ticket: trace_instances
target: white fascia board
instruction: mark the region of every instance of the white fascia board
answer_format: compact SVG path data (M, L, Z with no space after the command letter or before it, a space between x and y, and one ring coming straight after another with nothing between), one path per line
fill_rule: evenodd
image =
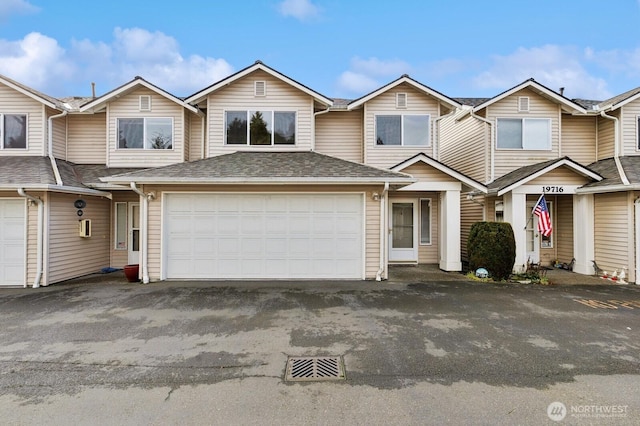
M533 174L498 191L498 196L501 196L511 191L516 188L529 182L532 180L537 178L561 166L566 166L572 169L577 173L587 177L589 177L597 181L601 181L603 178L597 174L594 173L582 167L578 167L573 163L565 159L553 164Z
M483 193L487 193L488 191L485 185L475 181L447 166L432 159L425 155L421 154L390 169L392 171L399 172L408 167L419 162L426 164L452 177L468 186L477 190Z
M117 98L130 91L138 86L143 86L163 97L170 100L183 107L188 109L194 113L198 114L199 110L191 105L176 97L168 93L158 89L158 88L142 79L136 79L117 89L82 106L78 111L83 112L100 107L115 98Z
M0 190L10 190L14 191L20 188L27 190L34 191L54 192L84 195L89 195L103 197L111 199L112 195L111 193L87 188L81 188L65 186L51 185L25 184L27 185L14 184L12 185L0 185Z
M627 185L619 184L617 185L604 186L594 187L578 188L576 191L577 194L589 194L606 193L617 192L632 191L636 191L640 190L640 184L635 184Z
M330 184L334 185L373 184L377 185L386 183L407 185L417 181L412 178L347 178L343 179L331 178L294 178L290 179L276 178L222 178L214 180L207 178L193 179L185 178L179 179L161 178L155 177L147 178L119 177L102 181L104 182L121 183L126 183L133 182L143 184L173 185L178 184L210 185L213 184L249 184L262 185L285 184L325 185Z
M211 93L229 85L230 84L252 73L257 70L261 70L309 95L315 99L329 106L333 106L333 100L326 97L312 90L290 78L273 70L269 67L260 62L218 82L199 92L198 92L184 100L185 103L198 103L206 98Z
M442 182L433 181L429 182L415 182L411 184L398 189L397 191L416 191L420 192L431 191L437 192L442 191L461 191L462 183L460 182Z
M573 102L532 80L528 80L511 89L510 89L495 97L490 99L483 103L473 108L473 112L477 112L519 91L529 87L533 87L537 90L545 94L546 96L567 107L582 114L586 114L588 110Z

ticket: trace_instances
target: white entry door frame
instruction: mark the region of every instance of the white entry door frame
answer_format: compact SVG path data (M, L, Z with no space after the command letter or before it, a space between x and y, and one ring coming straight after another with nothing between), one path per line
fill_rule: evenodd
M389 262L418 262L418 229L419 219L418 212L419 208L417 199L391 199L389 203Z
M140 203L128 203L128 218L127 222L128 226L128 264L140 264L140 235L141 237L140 229Z

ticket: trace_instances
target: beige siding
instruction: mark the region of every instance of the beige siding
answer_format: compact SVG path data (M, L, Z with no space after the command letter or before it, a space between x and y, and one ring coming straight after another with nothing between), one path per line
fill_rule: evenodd
M184 156L183 161L189 161L191 144L191 133L190 135L191 127L191 121L192 115L183 109L184 131Z
M194 161L203 158L203 143L204 145L203 136L203 127L204 123L202 118L196 115L190 114L189 147L189 152L188 161Z
M81 197L76 195L51 193L49 197L48 240L48 267L47 280L49 284L84 275L99 272L101 268L109 266L109 235L111 227L110 220L110 203L108 199L96 197ZM80 197L86 201L86 205L82 219L92 219L92 236L88 238L81 238L78 234L78 217L73 202Z
M315 148L317 152L351 161L363 163L363 119L362 110L355 110L357 111L345 112L341 111L318 115L316 119Z
M219 186L213 187L191 186L184 186L169 189L158 186L144 186L143 191L156 191L157 199L149 203L149 240L148 244L149 252L149 273L152 281L159 280L161 275L162 249L161 241L162 235L161 219L162 215L162 203L163 191L224 192L264 192L299 192L303 193L322 192L365 192L365 274L367 279L374 279L379 268L380 250L379 244L380 236L380 213L379 208L380 202L372 199L373 192L381 192L384 187L364 187L354 188L340 187L304 186L288 186L285 191L282 186Z
M101 113L97 114L76 114L68 116L68 127L67 160L77 164L106 164L107 158L106 152L107 146L106 114Z
M250 150L292 150L296 149L308 151L312 149L312 141L314 128L313 105L313 99L308 95L280 80L262 71L255 72L209 95L208 102L208 156L210 157L245 149ZM296 145L262 146L225 145L225 111L230 110L261 110L259 109L272 111L296 111ZM258 97L254 96L254 81L266 81L266 96Z
M551 150L529 150L495 149L495 178L500 177L520 167L549 160L560 156L560 136L559 132L560 108L557 104L543 97L528 89L525 89L506 97L487 108L487 119L491 120L495 126L498 118L551 118ZM530 103L530 112L518 112L518 98L522 96L528 96ZM494 135L497 139L497 128Z
M548 172L541 176L528 182L528 185L583 185L591 181L590 179L578 174L571 169L565 166L562 166Z
M631 267L633 254L629 247L633 247L633 226L631 206L628 193L596 194L594 198L595 206L595 253L596 261L601 268L606 270L611 274L616 268L619 272L621 267Z
M125 265L129 263L128 256L128 249L120 250L116 249L115 246L116 219L115 210L116 202L140 203L140 197L136 194L130 191L114 191L111 207L110 221L111 225L109 241L110 239L110 266L117 268L121 268ZM128 207L127 209L127 215L128 213Z
M53 129L52 133L53 151L54 156L59 159L66 160L67 125L67 116L53 119L52 124ZM47 118L60 114L60 111L59 111L46 107L46 114ZM47 125L48 127L48 120Z
M146 88L140 88L110 103L108 107L108 167L157 167L182 162L184 158L184 138L183 107L168 99ZM142 118L145 117L172 118L174 131L172 144L174 149L118 149L117 124L117 118ZM139 111L139 95L151 95L152 111Z
M364 159L366 164L383 168L389 168L421 152L433 157L434 133L436 120L440 114L439 104L435 99L418 91L408 84L401 84L369 101L365 104L364 117L364 138L365 148ZM375 145L375 116L382 114L430 114L430 147L379 146ZM396 109L396 93L407 93L407 108Z
M495 204L496 198L485 198L481 196L476 196L473 202L467 199L465 194L462 194L460 203L461 213L460 221L461 225L461 256L464 261L468 261L467 244L470 230L472 225L477 222L485 220L484 215L484 208L482 204L487 204L487 220L491 221L495 221Z
M42 156L46 155L45 142L46 130L45 108L43 104L8 87L0 84L0 114L27 114L27 149L0 149L0 155L9 156L26 156L31 155Z
M442 172L437 169L426 164L421 162L417 162L399 171L408 174L422 182L441 182L443 183L460 182L448 174Z
M597 118L592 116L587 117L581 116L574 116L562 114L562 128L561 155L570 157L573 160L585 165L591 164L597 160L596 156L597 134Z
M640 100L636 100L623 106L623 110L620 118L621 122L621 126L622 150L621 155L638 155L638 119L640 116Z
M491 126L483 121L471 117L466 110L460 110L453 116L445 118L440 123L441 133L438 160L480 182L485 182L489 180Z
M573 196L558 196L553 198L555 212L556 222L553 226L553 230L554 246L556 250L556 255L552 260L556 259L561 262L570 263L574 256L573 251Z
M614 155L615 126L613 120L598 117L597 134L598 141L597 154L597 158L600 160L613 157Z

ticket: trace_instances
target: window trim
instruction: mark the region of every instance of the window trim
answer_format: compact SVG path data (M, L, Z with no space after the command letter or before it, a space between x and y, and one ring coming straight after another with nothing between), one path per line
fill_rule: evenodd
M432 146L431 129L431 114L427 113L426 114L416 113L400 113L396 112L386 113L382 112L380 113L376 113L373 118L374 134L373 142L375 148L416 148L420 149L425 148L429 148ZM404 116L418 116L427 117L428 122L427 129L427 145L406 145L404 139ZM399 116L401 120L400 127L400 145L382 145L377 143L377 131L378 133L377 118L382 117Z
M636 151L640 151L640 115L636 115Z
M128 251L128 220L129 202L114 202L114 245L113 250L118 251ZM123 218L124 222L124 247L118 247L119 240L118 235L118 220L120 219L120 215L118 213L118 205L124 205L125 209L124 210Z
M148 116L141 117L137 116L131 117L115 117L116 123L115 142L116 150L128 152L133 151L147 151L162 152L166 151L171 152L175 150L175 122L174 117L158 116L160 117ZM172 139L171 144L171 148L157 149L149 148L145 148L147 125L147 119L166 119L171 121L171 135ZM142 148L121 148L119 142L119 134L120 120L131 120L134 119L143 119L143 144Z
M0 150L29 150L29 113L0 113ZM5 121L4 118L6 115L13 116L25 116L25 148L9 148L5 147L5 142L4 138L5 132L4 125Z
M223 136L224 146L237 147L293 147L298 146L298 111L293 109L284 109L268 108L260 109L260 107L246 108L241 107L237 108L223 109ZM275 126L275 113L289 113L294 114L295 130L295 139L293 144L275 144L275 132L272 128L271 137L271 144L267 145L251 144L250 136L251 128L250 123L251 119L250 115L251 111L272 112L271 118L272 126ZM227 112L240 112L244 110L247 114L247 126L246 143L242 144L228 144L227 131L228 127L227 120Z
M554 249L554 240L555 240L554 236L558 230L556 230L557 222L554 213L554 209L555 199L550 200L546 200L547 207L549 211L551 222L554 228L553 231L549 237L545 237L544 235L540 235L539 243L540 249ZM538 232L536 226L536 216L532 214L532 217L534 221L534 232ZM544 246L545 238L548 238L549 244L548 246Z
M433 245L433 198L419 198L419 231L418 240L420 246L429 246ZM422 225L423 205L423 201L428 201L429 205L429 216L428 220L429 224L429 235L428 242L423 242L423 229Z
M497 150L504 151L553 151L552 130L552 118L538 117L497 117L496 119L495 146ZM499 120L520 120L522 123L522 148L505 148L499 146ZM548 122L548 147L542 148L525 148L525 121L544 121Z

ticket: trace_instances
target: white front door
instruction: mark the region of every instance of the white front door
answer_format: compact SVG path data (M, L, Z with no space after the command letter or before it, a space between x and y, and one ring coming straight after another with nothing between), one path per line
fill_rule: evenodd
M140 207L139 203L129 203L128 220L127 219L128 227L129 242L128 245L128 264L139 264L140 262L139 250L140 242Z
M389 261L404 262L417 262L418 258L418 206L416 200L392 200L390 203L390 219L389 242L390 246L389 255Z
M532 211L536 202L531 201L526 204L526 214L528 218L526 229L526 240L527 260L533 263L538 263L540 260L540 248L539 233L537 230L537 216L533 215Z

